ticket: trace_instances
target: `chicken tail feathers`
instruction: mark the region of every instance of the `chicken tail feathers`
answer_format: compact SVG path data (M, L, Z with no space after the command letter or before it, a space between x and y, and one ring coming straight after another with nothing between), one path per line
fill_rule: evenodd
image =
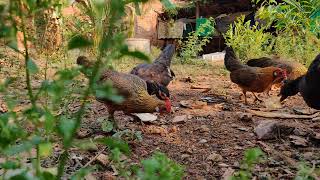
M224 62L226 69L231 72L232 71L236 70L243 67L244 65L239 61L234 52L232 48L230 47L226 47L225 49L226 53L225 55Z
M266 57L261 57L263 58L254 59L250 59L247 63L248 66L255 67L266 67L279 65L276 62L271 59Z
M170 67L171 61L173 56L175 52L175 45L173 44L168 44L159 56L155 61L156 62L164 64L169 67Z

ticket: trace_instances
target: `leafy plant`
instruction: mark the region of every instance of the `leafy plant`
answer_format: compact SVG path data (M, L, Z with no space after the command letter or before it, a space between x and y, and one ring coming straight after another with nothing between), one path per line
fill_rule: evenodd
M264 56L270 54L272 50L273 40L273 36L269 33L264 33L265 26L260 26L256 23L253 27L250 27L250 22L244 22L244 16L240 16L235 23L231 25L229 29L224 35L226 41L226 45L233 47L238 56L242 60L247 60L253 58Z
M258 13L258 17L267 21L270 26L272 22L276 22L275 26L278 30L282 30L291 29L296 32L299 31L311 30L311 25L313 20L312 17L319 11L320 7L320 2L317 0L302 1L292 0L285 0L281 3L277 3L277 2L273 0L263 1L263 6L259 9ZM314 23L318 25L320 24L320 17L314 19ZM315 26L314 32L319 34L319 26Z
M318 176L319 178L320 173L320 169L318 169L320 168L316 169L314 164L313 167L308 166L307 164L301 163L298 168L298 170L297 174L295 178L295 180L313 180L317 178Z
M87 105L89 96L93 95L97 92L106 99L119 102L122 98L117 95L110 84L99 88L95 82L100 75L101 70L114 59L118 59L124 56L131 56L146 60L147 56L139 52L130 52L124 42L125 36L123 32L113 31L119 21L121 21L125 13L125 6L129 3L133 3L136 5L145 1L141 0L126 1L112 0L104 1L92 0L88 3L81 4L85 7L83 8L90 16L94 30L92 36L88 36L81 34L74 34L68 44L68 49L83 48L91 47L94 51L96 58L95 64L92 69L67 68L57 71L54 78L42 81L39 88L34 88L32 84L40 70L37 64L37 61L33 60L27 41L32 41L32 37L26 27L28 17L32 16L42 9L54 6L55 1L30 1L20 0L18 1L10 1L6 6L2 5L0 9L5 23L0 23L1 38L5 38L11 48L24 57L24 80L22 80L27 88L24 90L29 102L28 106L19 113L15 111L16 101L20 96L10 94L11 85L15 82L15 79L9 77L1 83L0 89L8 107L8 112L0 114L0 154L6 160L0 164L4 171L1 178L6 179L60 179L65 176L65 167L69 157L69 151L71 147L79 145L79 143L75 143L75 136L77 131L80 127ZM42 159L47 157L52 153L54 144L61 144L63 150L59 160L58 167L53 168L53 171L49 171L41 167L40 163ZM124 153L129 154L130 150L127 144L115 138L108 138L95 142L107 146L114 151L117 149ZM60 107L71 94L78 97L80 106L74 111L61 111ZM81 70L87 72L89 81L85 85L76 95L73 86ZM31 156L29 157L33 162L31 167L23 163L23 153L35 151L35 157ZM16 39L16 34L18 30L22 32L23 36L23 43L24 51L18 50ZM81 169L73 178L82 178L91 169ZM31 125L31 130L26 130L24 125ZM80 144L79 148L83 150L84 144ZM43 97L47 97L47 101L43 102ZM91 147L93 142L88 140Z
M188 36L185 41L179 40L180 47L181 51L180 53L181 59L180 58L181 63L189 63L192 58L196 58L201 51L203 51L203 46L204 46L209 42L214 31L214 22L212 18L209 18L209 20L199 26L199 27L196 31L190 32ZM202 37L200 35L206 33L208 34ZM209 33L205 31L210 30Z
M143 166L142 169L138 171L138 175L139 179L143 180L147 180L151 179L158 180L164 179L173 180L179 180L183 178L184 172L184 168L178 164L167 158L165 154L158 152L157 152L149 159L141 161Z
M253 149L248 149L245 151L244 158L241 164L241 170L237 172L235 172L234 176L230 179L235 180L245 180L252 179L252 172L254 168L254 166L262 160L264 156L264 154L260 148L251 148Z

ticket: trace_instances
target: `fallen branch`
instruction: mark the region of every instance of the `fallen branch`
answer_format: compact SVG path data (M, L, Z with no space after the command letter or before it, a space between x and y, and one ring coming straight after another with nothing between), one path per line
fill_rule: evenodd
M104 148L96 154L97 155L93 157L90 161L85 164L82 168L84 168L88 166L97 159L99 155L100 155L104 152L106 148Z
M320 112L318 112L312 115L300 115L290 114L278 112L268 112L258 111L247 109L246 111L254 115L267 118L272 118L289 119L313 119L319 116L320 114Z
M208 86L201 86L191 85L191 89L207 89L205 90L210 89L212 88Z

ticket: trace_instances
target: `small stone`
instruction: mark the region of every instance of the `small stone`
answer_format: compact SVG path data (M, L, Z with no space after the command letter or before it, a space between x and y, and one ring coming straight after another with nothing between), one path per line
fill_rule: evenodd
M243 147L237 146L235 146L235 149L238 150L243 150Z
M83 178L86 180L96 180L96 178L90 173L88 174Z
M297 146L301 146L306 147L308 146L308 141L305 139L298 136L292 135L288 137L291 139L291 143Z
M291 157L292 155L293 154L289 151L283 151L282 153L288 157Z
M191 156L188 154L182 154L181 157L183 160L187 159Z
M276 137L276 131L278 123L277 121L269 120L265 121L263 121L259 123L257 127L255 128L255 132L258 137L258 139L265 140L272 139Z
M211 130L207 127L209 126L203 125L200 127L200 131L204 133L208 132Z
M225 180L227 180L232 179L233 173L234 175L235 170L229 167L227 170L226 169L223 175L222 174L222 179Z
M186 108L192 108L192 102L185 100L181 101L179 102L181 103L179 103L181 107Z
M190 120L194 117L192 115L188 115L187 118L189 120Z
M314 160L314 153L312 152L307 152L303 154L303 156L304 160L305 160L309 161Z
M240 167L240 164L237 160L235 163L234 161L233 167L238 168Z
M81 139L84 138L88 137L91 133L89 130L80 129L77 133L77 137Z
M248 113L243 113L239 112L241 113L237 113L238 118L240 121L244 121L247 122L252 121L253 117L252 119L252 114Z
M208 142L206 139L202 139L198 142L201 144L204 144Z
M309 133L305 130L300 128L295 128L293 132L295 134L293 135L300 136L305 136Z
M226 168L230 166L224 163L219 163L218 166L222 168L224 168L222 167Z
M240 127L236 129L239 129L237 130L248 132L249 130L249 129L242 127Z
M225 111L232 111L232 107L229 105L225 104L222 106L222 110Z
M186 121L187 119L187 115L184 115L180 116L175 116L172 121L174 123L182 123Z
M108 165L110 161L108 156L104 154L101 154L95 159L104 166L107 166Z
M214 162L219 162L223 160L223 158L220 154L214 153L210 154L207 158L207 160Z

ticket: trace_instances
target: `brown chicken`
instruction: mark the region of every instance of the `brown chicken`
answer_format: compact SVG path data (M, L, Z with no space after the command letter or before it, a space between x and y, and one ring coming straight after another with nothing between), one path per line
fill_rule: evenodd
M246 92L252 92L255 98L255 101L260 100L254 93L260 93L264 92L270 88L275 82L281 81L287 78L286 75L286 71L276 67L265 67L267 68L252 67L242 64L237 58L232 48L226 46L226 53L224 61L227 70L231 72L230 77L231 81L236 84L242 89L245 100L245 104L247 104L247 99Z
M163 86L168 86L168 84L172 81L175 76L174 72L170 69L171 61L175 51L175 47L172 43L166 46L166 47L159 56L153 63L149 64L141 64L133 68L131 72L130 73L138 76L143 79L147 81L153 81L158 83Z
M114 121L114 111L122 111L127 114L134 113L146 113L159 112L161 113L166 112L171 113L171 103L168 97L163 93L159 92L163 97L164 101L156 99L148 94L147 90L147 86L146 82L137 76L129 74L117 72L109 69L103 72L97 83L101 85L107 81L111 81L114 88L117 90L118 94L124 97L124 101L118 104L111 101L107 99L97 97L97 101L104 103L108 107L108 111L111 119ZM85 56L81 56L77 58L77 65L82 65L85 69L93 65Z
M278 67L282 69L286 70L287 74L288 80L294 80L306 74L307 70L307 69L305 66L298 62L294 61L289 61L281 60L279 57L275 56L271 58L265 57L264 57L256 59L252 59L247 62L247 65L253 67L261 67L261 68L273 66L274 67ZM276 86L281 88L282 84L281 82L277 82Z

